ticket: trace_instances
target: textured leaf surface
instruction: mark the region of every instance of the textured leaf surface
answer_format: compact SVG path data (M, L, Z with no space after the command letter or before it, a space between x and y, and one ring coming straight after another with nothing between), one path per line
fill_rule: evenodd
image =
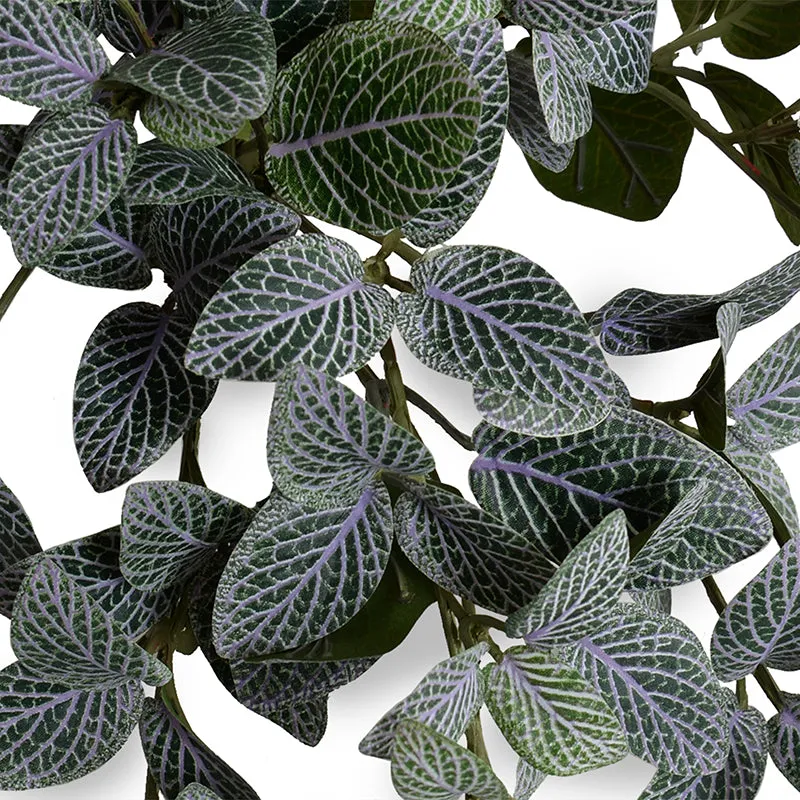
M398 302L398 326L411 351L426 365L444 374L470 381L480 390L498 390L477 397L480 410L505 426L521 428L544 435L590 427L606 415L614 389L611 374L580 313L562 286L539 266L520 255L500 248L481 246L456 246L437 250L415 262L410 277L418 291L402 296ZM506 409L510 398L515 411L524 406L522 418Z
M745 482L725 461L695 441L659 421L628 409L615 408L611 415L592 430L567 437L548 438L524 437L481 424L474 438L479 454L470 469L470 484L481 505L496 514L514 529L528 529L542 550L560 561L587 532L617 507L625 511L630 525L639 532L657 523L701 480L709 481L708 510L703 516L705 535L696 531L697 551L706 553L710 563L729 552L733 541L736 560L760 550L771 538L771 526L766 514ZM717 538L722 529L727 533L724 541Z
M389 338L394 319L393 298L381 287L363 282L363 263L355 249L343 242L322 235L309 235L274 245L245 263L221 288L206 307L193 333L186 359L187 367L200 374L245 380L275 380L284 368L297 362L338 377L363 366Z
M506 626L507 635L514 637L523 637L528 644L552 647L573 643L603 627L613 616L624 589L629 555L628 532L624 513L617 511L609 515L580 542L576 545L533 601L509 616Z
M541 589L554 570L554 566L542 555L524 528L513 529L457 495L432 485L410 487L395 505L395 538L409 559L436 584L483 607L506 614L529 602Z
M514 800L530 800L530 798L543 782L546 777L544 773L538 770L523 759L520 759L517 766L515 787L513 796Z
M501 7L500 0L457 0L450 2L439 0L376 0L373 18L409 22L424 26L440 34L444 34L471 23L487 20L497 15Z
M512 20L525 27L545 31L561 33L581 33L610 23L627 16L640 0L548 0L544 3L539 0L504 0L505 11Z
M480 92L463 61L436 34L409 23L366 20L338 26L317 39L280 74L276 88L272 126L274 140L267 165L268 177L285 196L301 209L333 223L359 230L389 231L420 213L451 181L473 144L481 113Z
M587 681L572 668L559 663L546 654L529 650L525 646L507 650L501 663L486 667L486 702L496 723L509 743L520 756L547 774L558 775L572 775L612 764L624 757L628 751L625 734L615 714Z
M745 14L726 26L726 30L721 35L721 42L727 51L736 56L751 59L772 58L788 52L800 45L800 8L796 3L779 0L769 0L751 5ZM742 5L741 0L722 0L714 14L717 18L735 11Z
M8 225L7 208L8 196L7 187L11 171L24 142L27 126L15 124L13 125L0 125L0 225L5 229Z
M262 656L308 643L340 628L357 613L375 590L387 564L391 545L391 508L388 493L381 484L366 489L354 505L333 506L323 511L309 510L276 495L261 509L231 557L219 583L213 621L215 646L223 657L248 658Z
M285 370L277 384L268 429L267 452L270 473L278 489L288 497L298 502L324 508L332 501L341 503L355 501L380 470L407 475L423 475L435 469L433 457L419 440L336 380L302 366Z
M144 697L140 684L133 682L111 688L86 691L67 685L47 682L32 675L16 662L0 671L0 788L7 790L25 790L59 784L82 777L98 768L116 754L129 737L140 714Z
M15 253L21 263L33 266L88 228L120 191L131 166L136 142L135 132L131 124L121 119L110 119L105 111L98 107L91 107L68 114L52 114L26 137L25 144L13 167L8 184L8 203L9 233Z
M292 705L282 706L269 714L268 718L296 739L307 746L314 747L321 741L326 731L328 722L328 697L323 695L315 697L307 701Z
M30 521L23 507L18 499L8 486L0 479L0 579L4 572L25 559L38 553L42 550Z
M103 34L112 46L123 53L141 54L144 50L143 42L137 30L117 0L89 0L82 4L82 16L86 13L83 9L87 5L93 7L94 29ZM152 38L158 42L175 30L175 21L169 0L131 0L131 4Z
M178 795L177 800L222 800L217 794L203 785L198 783L191 783Z
M629 588L629 593L633 602L641 606L652 613L659 613L670 615L672 611L672 593L670 589L657 589L645 591L631 591Z
M767 729L770 755L774 763L785 777L796 789L800 790L800 712L800 695L783 692L782 697L784 706L781 712L773 716L767 723Z
M631 605L622 605L616 621L603 630L562 652L567 662L592 683L615 712L625 728L631 752L643 759L678 774L692 775L701 772L717 771L723 767L728 751L726 718L720 707L716 680L700 643L692 632L679 620L649 613Z
M154 304L136 302L115 309L98 324L87 343L77 371L74 396L74 435L80 461L88 480L98 492L118 487L160 458L209 404L216 388L216 382L190 373L183 367L183 358L192 328L180 316L167 313Z
M140 116L143 125L157 137L170 145L200 150L219 146L236 135L242 127L243 121L237 117L225 118L200 110L187 108L162 97L152 95L147 97L141 109Z
M465 794L487 800L509 800L509 796L503 785L486 762L455 742L417 721L405 720L398 725L392 756L392 780L397 793L406 800L455 800Z
M54 108L84 105L91 100L94 81L98 80L108 66L107 57L92 33L74 16L44 0L4 0L0 13L0 93L14 100L45 108Z
M425 724L444 736L456 740L460 738L483 703L483 690L479 668L481 659L489 648L481 643L438 664L425 675L410 694L390 709L359 743L359 750L362 754L382 758L390 758L395 734L398 725L405 719L413 719Z

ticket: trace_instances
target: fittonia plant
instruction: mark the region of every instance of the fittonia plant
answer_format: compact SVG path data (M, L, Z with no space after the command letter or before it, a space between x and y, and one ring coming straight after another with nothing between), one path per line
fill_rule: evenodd
M484 704L520 761L514 800L526 800L548 775L566 776L602 767L632 754L658 767L641 800L751 799L758 793L768 756L800 790L800 697L780 691L769 669L800 670L800 523L785 480L770 452L800 442L800 327L787 332L726 392L725 363L738 331L775 313L800 290L800 252L717 296L694 296L627 289L594 313L583 313L548 271L523 256L497 247L446 244L476 209L491 180L507 129L543 185L561 198L637 221L659 216L676 190L694 129L707 137L764 190L789 240L800 245L797 112L745 75L721 65L674 66L676 53L718 37L730 54L751 59L776 57L800 45L800 1L675 0L683 35L653 51L656 0L121 0L4 0L0 6L0 93L41 109L30 124L0 127L0 218L22 267L0 299L0 317L35 267L83 285L141 290L160 269L170 290L161 306L134 299L98 321L76 370L74 440L86 478L99 493L123 486L182 440L179 479L129 484L119 526L43 551L12 489L0 482L0 609L9 617L16 662L0 671L0 789L26 789L71 781L101 766L138 730L149 767L147 800L256 800L256 791L190 730L170 671L175 653L204 657L236 700L311 746L326 733L328 696L401 644L426 607L438 604L449 654L364 735L361 752L390 762L394 786L406 800L509 800L511 795L489 764L478 715ZM224 379L276 382L265 451L275 489L252 509L205 486L198 456L201 417ZM691 396L660 404L632 398L603 356L653 353L717 338L719 350ZM417 387L406 387L394 353L398 335L424 365L465 382L484 420L471 435L457 430ZM409 402L431 416L472 456L468 478L478 506L438 479L435 460L410 421ZM672 588L700 579L720 615L709 650L669 611ZM764 548L774 536L782 549L728 604L713 575ZM690 106L680 82L698 83L715 98L732 131L718 132ZM777 712L769 722L747 700L747 678L758 681ZM319 229L311 218L361 235L361 249ZM363 383L363 398L337 380L351 372ZM408 280L389 271L396 257L411 265ZM155 138L137 143L136 118Z

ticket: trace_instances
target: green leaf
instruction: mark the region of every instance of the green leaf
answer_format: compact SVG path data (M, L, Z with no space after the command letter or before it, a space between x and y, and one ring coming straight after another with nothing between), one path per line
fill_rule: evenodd
M736 14L736 19L729 23L721 35L720 40L725 49L732 54L741 58L754 59L772 58L789 52L800 44L800 4L791 0L760 0L756 3L747 3L748 8L743 17L739 12L744 0L721 0L715 12L716 19L721 20L730 15Z
M719 2L719 0L672 0L672 4L681 26L682 31L686 32L697 28L707 22L710 18Z
M15 162L24 143L27 129L27 125L0 125L0 226L8 228L7 204L8 200L8 181Z
M428 28L441 35L446 34L464 25L489 19L496 16L501 8L501 0L376 0L375 7L372 16L376 19L414 23Z
M783 707L781 711L768 720L767 725L769 744L769 752L773 762L792 786L800 792L800 695L782 692Z
M495 721L506 739L518 755L548 775L573 775L612 764L623 758L628 751L625 735L615 714L587 681L573 669L555 661L546 653L532 651L524 647L515 647L505 652L502 662L488 666L485 670L486 682L486 702Z
M2 606L11 601L12 597L6 597L8 591L3 575L25 559L40 554L42 550L29 518L17 497L4 482L0 479L0 595Z
M340 25L318 38L281 71L276 88L271 125L274 142L269 151L267 175L278 191L300 209L333 223L358 230L387 232L418 215L450 183L473 145L480 118L481 94L464 62L435 34L410 23L367 20ZM425 81L415 80L424 72Z
M516 782L513 796L514 800L528 800L544 781L546 777L544 773L538 770L523 759L519 759L516 772Z
M141 109L141 120L144 126L161 140L174 146L200 150L215 147L234 137L241 129L243 121L239 117L226 118L196 109L189 109L162 97L148 96Z
M177 796L176 800L222 800L217 794L203 785L198 783L191 783Z
M524 27L552 33L571 34L585 33L627 16L637 7L641 0L548 0L544 3L540 0L504 0L504 11L511 20Z

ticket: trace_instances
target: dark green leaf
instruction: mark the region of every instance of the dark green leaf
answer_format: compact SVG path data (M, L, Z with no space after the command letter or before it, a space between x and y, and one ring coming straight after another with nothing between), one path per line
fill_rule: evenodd
M759 0L755 3L742 0L721 0L714 15L719 20L731 15L735 15L735 20L729 23L719 38L727 51L738 57L752 59L772 58L789 52L800 44L800 4L794 0ZM740 14L740 7L747 5L746 13Z
M0 479L0 599L4 613L8 610L7 606L12 599L9 587L3 574L12 569L20 562L43 551L27 515L18 499L6 484Z
M684 32L695 29L709 20L720 0L672 0L673 7Z
M774 763L793 787L800 791L800 695L782 692L783 709L767 721L770 755Z

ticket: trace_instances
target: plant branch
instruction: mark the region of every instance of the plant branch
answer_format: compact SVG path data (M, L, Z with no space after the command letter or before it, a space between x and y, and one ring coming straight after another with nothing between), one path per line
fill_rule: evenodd
M179 480L196 484L200 486L206 486L199 462L198 451L201 423L198 418L183 435Z
M17 272L0 297L0 321L7 311L17 294L33 271L33 269L28 267L22 266Z
M423 253L417 250L412 246L402 241L399 236L395 236L394 231L385 237L381 237L367 233L361 234L373 241L379 243L383 248L387 242L391 242L391 251L385 255L395 254L408 263L412 264L423 256ZM390 241L389 237L393 237Z
M438 425L458 444L463 448L470 451L474 451L475 447L471 437L457 428L429 401L414 390L405 386L405 392L407 401L421 410Z
M117 3L123 11L136 30L146 51L150 51L156 47L156 44L149 32L144 22L134 8L130 0L117 0Z
M395 422L413 434L417 435L410 418L405 388L397 359L395 349L391 337L381 349L380 353L383 360L390 400L390 409L391 415Z
M160 800L159 788L155 778L148 768L147 771L147 775L145 791L145 800Z

